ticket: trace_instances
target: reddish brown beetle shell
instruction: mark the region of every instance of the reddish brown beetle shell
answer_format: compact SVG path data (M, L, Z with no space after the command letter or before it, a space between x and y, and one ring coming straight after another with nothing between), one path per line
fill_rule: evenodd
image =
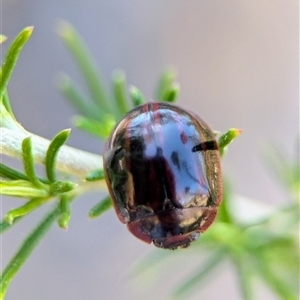
M153 242L156 247L175 249L179 246L186 247L211 225L217 215L217 208L222 198L222 180L218 147L212 130L198 117L174 105L165 103L151 102L135 108L123 117L113 130L106 144L104 154L104 167L106 181L115 210L120 221L127 224L129 231L142 240L148 243Z

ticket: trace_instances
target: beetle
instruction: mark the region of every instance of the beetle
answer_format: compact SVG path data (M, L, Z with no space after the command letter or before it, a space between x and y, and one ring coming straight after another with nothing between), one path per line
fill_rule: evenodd
M158 102L150 102L141 105L128 112L115 126L106 143L103 156L105 178L115 211L120 221L125 224L131 233L144 242L151 243L160 248L174 249L178 247L185 248L212 224L216 216L218 207L222 199L222 181L219 150L214 133L200 117L179 107L168 103Z

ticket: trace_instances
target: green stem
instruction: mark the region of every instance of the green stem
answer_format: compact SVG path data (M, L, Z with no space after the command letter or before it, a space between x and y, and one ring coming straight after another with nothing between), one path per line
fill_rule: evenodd
M4 297L10 282L14 276L21 267L32 252L34 250L38 243L50 228L53 223L56 219L60 212L60 209L56 207L51 211L31 233L25 240L17 252L8 264L4 270L1 276L0 283L0 300L4 299Z

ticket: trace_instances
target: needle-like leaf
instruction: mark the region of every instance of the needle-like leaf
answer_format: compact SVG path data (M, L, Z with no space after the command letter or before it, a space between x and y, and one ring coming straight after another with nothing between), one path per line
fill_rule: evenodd
M28 177L23 173L9 167L1 163L0 164L0 177L7 178L7 179L16 180L20 179L24 180L28 180Z
M218 141L219 151L220 149L220 153L221 157L223 155L226 148L239 134L240 136L241 131L240 129L232 128L231 127L225 134L221 135Z
M87 86L92 99L102 110L105 114L111 112L111 108L109 105L108 97L105 90L102 78L101 77L96 69L96 65L95 60L93 56L87 47L82 39L78 34L74 28L67 21L61 21L58 27L58 33L62 40L73 57L82 74Z
M86 180L89 181L103 180L104 178L104 170L102 169L96 169L98 170L94 170L88 173L86 177Z
M178 96L179 90L180 92L180 87L178 83L173 83L168 87L166 87L164 92L163 93L161 100L163 101L170 102L175 102Z
M5 220L10 224L12 224L15 218L20 217L27 214L37 208L42 204L49 200L48 199L47 197L42 197L44 198L36 198L27 202L26 204L15 209L13 209L7 212L5 216Z
M2 69L0 72L0 100L5 93L5 89L8 82L11 74L18 58L19 54L23 47L30 37L32 33L33 29L32 25L31 27L28 27L24 28L14 40L10 46L7 52Z
M102 139L107 139L112 129L115 125L115 118L111 115L105 115L101 121L102 122L91 119L81 116L77 115L72 118L72 122L77 128L82 130L88 133L98 137Z
M22 217L18 217L16 218L15 218L12 224L11 224L4 219L0 221L0 235L4 233L5 231L9 229L19 221L23 218Z
M102 200L93 207L91 209L89 212L89 217L92 218L98 217L100 215L106 211L111 208L112 204L111 200L109 196L108 196Z
M115 71L113 75L113 90L115 98L116 104L116 108L119 113L119 117L121 117L129 111L128 101L127 97L126 88L126 78L124 73L120 71Z
M26 180L15 180L11 181L0 181L0 194L3 195L8 195L16 197L29 198L42 197L46 197L48 196L48 192L46 188L41 188Z
M91 118L95 120L100 121L103 116L103 113L99 106L98 106L87 97L83 93L79 88L67 74L61 74L56 80L58 88L63 95L77 111L80 114L88 118Z
M29 137L23 140L22 144L23 164L25 172L30 182L33 184L38 188L39 188L43 189L44 187L42 183L40 182L35 173L34 167L34 163L32 155L32 151L31 138Z
M46 216L41 222L27 237L19 249L16 253L12 258L6 267L1 275L0 280L0 300L4 299L8 285L14 276L32 252L40 240L45 234L49 229L53 223L56 219L60 212L60 209L56 207L52 210Z
M67 229L68 227L69 222L71 213L70 208L70 199L66 194L62 194L60 198L60 215L58 218L58 222L59 226L63 229Z
M52 182L56 181L55 162L56 157L61 146L65 143L68 138L70 134L71 129L67 129L58 133L52 140L47 150L46 155L45 161L47 178L51 182Z
M133 104L135 107L140 105L144 103L145 103L145 99L141 92L137 87L133 86L131 86L129 91L130 93L130 94Z
M164 93L165 93L167 89L169 89L172 85L176 76L176 72L174 70L168 69L163 72L159 80L155 96L155 100L158 100L163 101L164 99Z

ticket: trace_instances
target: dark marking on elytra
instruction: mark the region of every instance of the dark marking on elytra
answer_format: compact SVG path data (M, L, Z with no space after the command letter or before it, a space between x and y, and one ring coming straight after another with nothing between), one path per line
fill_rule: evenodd
M171 155L171 159L172 163L178 168L179 171L181 169L180 164L180 162L179 157L177 152L173 151Z
M211 150L218 150L218 146L216 141L205 141L207 142L203 142L197 145L192 148L192 152L197 152Z

